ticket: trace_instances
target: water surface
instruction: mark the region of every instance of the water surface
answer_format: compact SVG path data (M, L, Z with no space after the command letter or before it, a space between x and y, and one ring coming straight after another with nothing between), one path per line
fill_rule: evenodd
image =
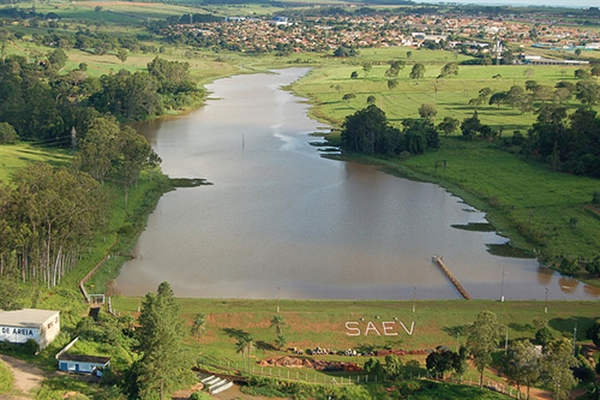
M549 299L592 298L600 293L574 280L564 279L532 260L496 257L487 252L486 243L503 243L507 240L493 233L471 232L454 228L450 225L484 221L486 216L436 185L410 181L385 174L375 167L327 159L310 143L319 140L308 135L324 127L307 117L308 105L280 88L306 73L307 69L295 68L271 74L244 75L217 81L207 87L213 94L205 107L187 116L149 123L140 127L163 160L163 171L172 177L205 178L214 185L181 189L166 194L160 201L134 251L135 259L125 265L116 282L119 290L125 295L140 295L156 289L160 282L168 280L176 295L184 297L334 299L428 299L451 299L461 297L430 258L439 254L474 298L544 299L547 286Z

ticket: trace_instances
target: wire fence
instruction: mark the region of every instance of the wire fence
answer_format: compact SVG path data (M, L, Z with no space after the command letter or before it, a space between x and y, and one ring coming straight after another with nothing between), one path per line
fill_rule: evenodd
M211 367L228 375L245 376L254 376L274 378L307 383L337 385L353 385L383 382L382 376L372 374L343 371L318 371L300 367L264 366L255 364L252 360L237 361L204 355L198 360L199 364ZM441 375L418 371L408 371L400 375L399 380L419 380L424 379L465 385L479 387L479 381L471 379L444 379ZM483 388L515 398L520 398L520 393L517 389L502 383L487 379L484 383Z

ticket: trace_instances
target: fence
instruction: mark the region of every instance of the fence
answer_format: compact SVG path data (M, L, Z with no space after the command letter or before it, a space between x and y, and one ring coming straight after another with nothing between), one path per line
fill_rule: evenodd
M375 383L382 380L381 376L339 371L319 371L300 368L256 365L253 360L235 361L228 359L222 359L206 355L202 355L198 360L199 364L205 365L222 371L227 375L245 376L250 375L268 377L308 383L342 385ZM401 375L399 380L419 380L424 379L473 386L479 386L479 380L462 380L443 380L440 375L433 375L428 372L424 373L411 371L407 371ZM502 384L488 379L484 384L484 388L507 395L513 398L518 398L519 391L511 386Z

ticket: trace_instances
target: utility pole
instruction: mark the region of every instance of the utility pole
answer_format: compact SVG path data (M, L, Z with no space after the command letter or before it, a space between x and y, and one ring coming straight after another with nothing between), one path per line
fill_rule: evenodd
M545 302L544 313L547 313L548 311L548 287L545 287Z
M412 312L414 313L416 310L416 286L414 286L413 289L413 299Z

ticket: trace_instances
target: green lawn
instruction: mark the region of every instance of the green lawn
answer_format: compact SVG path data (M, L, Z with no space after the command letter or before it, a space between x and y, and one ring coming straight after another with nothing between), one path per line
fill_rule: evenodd
M25 144L20 144L16 145L0 145L0 181L4 182L8 182L15 171L33 162L48 162L54 165L64 165L68 163L70 159L69 153L65 151L50 150Z

